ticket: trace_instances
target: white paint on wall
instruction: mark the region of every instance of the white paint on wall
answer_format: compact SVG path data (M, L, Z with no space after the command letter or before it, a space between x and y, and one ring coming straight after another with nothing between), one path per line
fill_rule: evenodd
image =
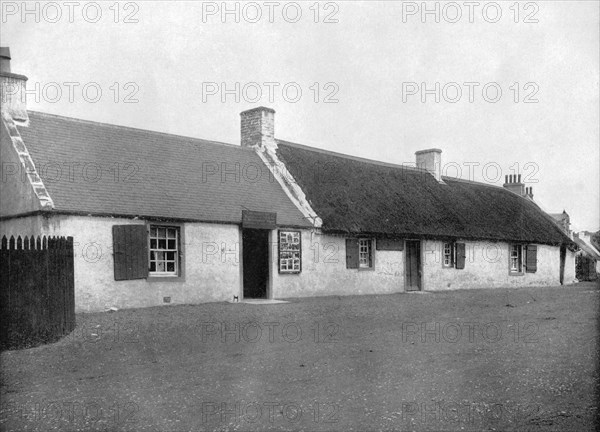
M509 274L509 243L503 242L459 241L466 243L466 256L465 269L447 268L442 267L442 252L443 241L424 240L422 244L423 258L423 289L430 291L460 289L529 286L560 285L560 250L559 246L537 245L537 271L533 273L524 272L517 275ZM565 273L570 266L574 269L574 260L572 264L567 261L565 265ZM565 277L565 283L572 281Z
M571 284L577 281L576 276L576 253L571 251L567 249L565 260L564 284Z
M282 298L337 295L382 294L396 293L404 291L404 261L403 252L397 251L374 251L375 268L372 270L346 269L345 237L320 234L305 230L302 234L302 272L298 274L282 274L278 272L277 247L276 241L272 246L271 252L272 280L273 298ZM277 238L276 232L272 237Z
M164 305L162 297L171 297L171 304L191 304L216 301L231 301L235 295L242 299L241 230L237 225L224 224L182 223L184 279L176 281L137 280L115 281L112 251L112 226L119 224L146 224L141 220L79 216L55 215L51 217L35 216L7 220L0 222L0 235L43 235L72 236L74 240L75 299L77 312L103 311L109 307L128 308ZM270 237L270 298L280 298L340 295L384 294L404 292L405 251L374 251L374 270L346 269L345 237L322 234L315 230L302 230L302 271L298 274L281 274L278 270L278 230L272 230ZM467 254L465 269L443 268L441 261L442 241L423 240L421 248L422 252L423 289L427 291L461 289L553 285L559 285L560 248L555 246L538 245L538 272L513 276L508 273L508 243L474 242L465 241ZM575 280L575 254L567 250L564 279L565 285Z
M88 312L103 311L110 307L132 308L164 305L163 297L171 297L171 304L189 304L230 300L241 292L241 281L239 269L239 227L235 225L194 223L182 224L184 244L183 243L184 277L179 281L165 281L145 279L118 281L114 280L114 264L112 252L112 225L145 224L144 220L58 215L50 218L39 216L15 219L3 222L0 233L7 236L28 234L41 235L72 236L74 240L74 263L76 312Z

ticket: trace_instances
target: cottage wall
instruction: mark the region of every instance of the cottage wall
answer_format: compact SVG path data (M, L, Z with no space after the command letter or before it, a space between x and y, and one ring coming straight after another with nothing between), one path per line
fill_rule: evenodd
M50 218L39 216L7 220L0 223L0 235L61 235L74 237L75 312L87 312L102 311L109 307L126 308L144 307L164 305L163 297L171 297L171 304L180 304L232 300L234 295L240 295L241 285L239 253L236 249L239 239L239 227L235 225L195 223L183 224L183 244L184 276L181 281L162 281L158 278L115 281L114 274L112 225L145 224L144 220L58 215ZM219 244L219 250L214 249Z
M576 253L569 250L568 249L566 255L565 263L564 284L570 284L576 281Z
M425 290L443 290L473 288L515 287L525 286L560 285L560 250L559 246L537 245L537 271L533 273L524 273L512 276L509 272L509 244L505 242L484 242L464 241L466 248L465 269L447 268L442 267L442 252L443 242L427 240L423 242L423 284ZM565 274L571 266L574 271L574 262L567 261L565 267ZM565 283L569 283L573 280L565 275Z
M277 264L277 245L273 243L272 258L272 291L275 298L297 297L327 295L380 294L404 292L404 251L375 251L375 270L346 269L345 256L345 237L313 234L306 230L302 235L302 274L279 274ZM559 285L560 248L556 246L538 245L538 263L536 272L517 275L509 275L508 264L509 243L503 242L479 242L465 241L467 256L464 269L442 268L442 241L424 240L422 244L422 279L423 289L433 291L459 289ZM565 266L565 284L572 283L574 276L574 255L568 251Z
M7 220L0 223L0 235L61 235L74 237L75 259L75 291L77 312L102 311L109 307L126 308L164 305L163 297L171 297L171 304L189 304L216 301L230 301L236 296L243 298L240 234L240 226L228 224L184 223L182 229L184 278L178 281L149 279L115 281L112 248L112 226L124 224L145 224L145 221L127 219L57 215L46 217L40 215ZM281 274L278 270L278 256L277 229L270 234L270 278L269 297L276 298L341 295L386 294L405 291L404 269L405 251L374 251L374 270L346 269L345 237L322 234L302 229L302 270L300 274ZM424 290L430 291L455 289L559 285L560 247L538 245L538 272L512 276L508 272L508 243L475 242L465 241L467 256L464 269L443 268L441 259L442 241L423 240L422 245L422 285ZM575 277L575 254L567 250L564 283L571 283Z
M375 270L347 269L346 264L345 237L319 234L304 230L302 234L302 272L298 274L282 274L278 273L277 242L273 242L271 266L272 282L272 290L274 298L282 298L337 295L383 294L400 292L404 291L404 253L399 251L375 251ZM271 238L277 239L276 234Z

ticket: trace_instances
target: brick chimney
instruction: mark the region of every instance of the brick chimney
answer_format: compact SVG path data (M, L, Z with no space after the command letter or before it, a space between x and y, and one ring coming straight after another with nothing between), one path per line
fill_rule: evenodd
M503 187L512 192L517 194L521 196L526 196L525 185L521 181L521 174L515 175L505 175L505 182L503 185Z
M0 47L0 92L1 110L3 114L9 114L16 123L27 124L29 119L26 108L26 82L28 78L22 75L12 73L10 65L11 55L8 47Z
M436 148L432 148L415 152L416 158L416 164L417 168L425 169L431 173L437 181L442 183L441 176L441 156L442 150Z
M274 149L277 148L274 136L274 118L275 112L273 109L261 106L256 108L244 111L240 113L241 119L241 146L246 147L263 148L265 147Z

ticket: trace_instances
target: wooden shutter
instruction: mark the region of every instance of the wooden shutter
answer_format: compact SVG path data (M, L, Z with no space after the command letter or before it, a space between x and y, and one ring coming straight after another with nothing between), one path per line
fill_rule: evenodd
M465 268L465 264L466 252L465 243L456 243L456 269L463 269Z
M142 279L148 277L148 254L147 249L148 245L146 225L113 225L113 242L114 274L115 280L123 280Z
M537 245L527 245L526 248L526 272L529 273L535 273L537 270Z
M359 266L359 248L358 239L354 238L355 239L346 239L346 268L351 269L357 269Z

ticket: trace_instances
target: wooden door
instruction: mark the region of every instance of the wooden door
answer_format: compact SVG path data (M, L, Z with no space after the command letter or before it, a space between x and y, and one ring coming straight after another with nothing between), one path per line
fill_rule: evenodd
M406 291L417 291L421 290L421 260L420 241L407 240L406 243L406 254L405 258L406 272Z
M258 229L243 229L242 233L243 263L243 290L244 298L267 298L267 290L269 279L269 246L268 239L269 231Z

